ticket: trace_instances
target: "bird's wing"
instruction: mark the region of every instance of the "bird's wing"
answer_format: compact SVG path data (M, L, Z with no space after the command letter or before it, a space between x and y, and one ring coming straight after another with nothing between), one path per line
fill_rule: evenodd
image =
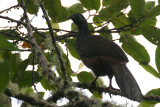
M112 56L117 58L124 62L128 62L128 59L125 53L124 52L117 44L110 40L100 36L96 35L92 36L88 36L85 38L86 39L82 41L81 45L78 50L81 50L79 51L80 56L85 57L101 56Z

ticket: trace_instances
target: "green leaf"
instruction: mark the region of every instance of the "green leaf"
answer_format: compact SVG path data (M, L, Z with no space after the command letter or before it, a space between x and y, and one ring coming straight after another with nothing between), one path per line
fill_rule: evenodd
M93 97L96 98L100 98L101 100L102 97L102 93L100 94L99 95L98 91L94 91L93 93Z
M71 14L78 13L83 13L84 12L82 4L78 3L74 4L68 8L69 13Z
M155 7L154 7L149 11L148 16L150 18L155 17L159 15L160 15L160 4L158 5Z
M0 35L0 49L3 50L3 49L6 50L18 51L19 49L12 44L14 43L9 42L7 39Z
M20 87L29 87L33 85L32 81L33 82L36 83L41 81L42 78L39 76L38 72L35 72L34 70L34 74L32 77L32 71L25 71L22 78L20 79L19 83L18 83ZM33 79L34 79L34 80L33 81Z
M77 29L77 27L73 22L71 25L71 30L73 30Z
M81 4L86 8L89 10L96 9L94 10L98 11L100 7L100 0L80 0Z
M155 1L149 1L145 2L145 12L149 13L148 12L154 7L155 7Z
M27 89L26 87L25 94L30 95L34 93L34 91L32 87L28 87Z
M108 26L106 26L102 28L101 29L99 29L103 31L104 29L104 32L100 32L100 35L111 40L112 40L112 33L111 35L110 31L107 32L106 30L109 30L109 29Z
M122 47L126 53L133 57L133 58L141 64L147 65L150 61L150 58L148 53L144 46L133 40L129 41L129 39L126 43L126 41L123 41Z
M102 24L102 20L98 17L100 16L95 15L93 18L93 22L96 26L100 26Z
M30 1L27 0L27 4L25 5L27 5L27 9L28 13L32 14L36 14L37 13L39 8L38 3L34 0L28 0Z
M45 90L54 90L56 92L57 89L53 84L49 83L48 79L47 78L43 78L41 81L41 84Z
M59 24L57 23L52 22L52 21L51 19L52 28L55 29L59 29Z
M160 29L157 28L153 26L144 26L142 29L142 33L145 38L152 43L156 45L160 44L160 34L159 36L160 32Z
M112 0L103 0L102 3L103 6L108 7L111 5Z
M159 72L160 75L160 46L157 46L156 50L155 57L156 66Z
M160 74L151 66L150 65L146 65L140 64L144 69L157 78L160 78Z
M68 49L71 55L75 58L80 60L80 58L76 50L76 40L77 39L74 38L70 39L67 45L68 47Z
M0 93L3 92L8 84L9 80L10 64L9 61L3 61L5 62L1 62L0 65L0 82L1 80L0 85Z
M61 15L60 13L57 19L58 20L53 20L52 18L53 22L58 22L56 23L60 22L63 22L67 20L70 20L68 19L70 18L66 17L70 15L67 8L62 6L61 9Z
M78 70L82 69L84 66L84 65L82 61L79 65Z
M103 0L102 2L103 6L107 7L111 7L117 12L118 12L123 9L127 7L129 4L129 0Z
M77 76L78 80L82 83L90 83L94 80L94 76L93 73L84 71L80 72Z
M108 7L101 9L101 11L99 12L99 16L101 20L105 20L105 21L110 19L111 18L115 15L115 12L112 7Z
M25 0L25 2L27 6L27 12L31 14L36 14L37 13L39 8L38 4L36 0ZM18 0L18 3L21 4L21 0Z
M40 98L43 98L45 93L46 92L40 92L36 93L38 94Z
M157 101L152 101L154 100L148 101L142 100L144 101L137 106L140 107L155 107L156 104L160 102ZM160 96L160 88L156 88L158 89L152 89L151 91L147 92L146 96L150 95L153 96Z
M20 64L16 66L18 67L14 70L16 71L12 71L12 76L13 74L12 78L12 82L16 83L20 83L21 82L21 78L22 80L26 69L27 68L30 61L29 57L28 59L25 60L20 63L18 63Z
M50 16L53 21L53 22L57 22L57 21L59 17L60 13L63 14L60 12L64 12L62 10L61 1L59 0L43 0L45 8L47 9L48 13L49 17Z
M127 17L123 14L118 17L114 17L112 21L113 25L117 28L124 27L124 26L129 24L128 21ZM126 29L127 29L127 28L126 27Z
M104 84L104 82L102 78L100 76L96 81L96 86L99 87L106 87Z
M139 26L141 27L150 26L155 26L157 21L156 18L150 18L145 20L141 23L140 24Z
M88 29L89 27L90 31L94 31L95 29L93 25L92 24L88 24ZM94 35L94 32L90 33L93 35Z
M131 33L134 35L141 35L142 34L141 29L142 28L146 26L155 26L157 21L156 22L156 18L151 18L153 19L150 18L145 20L139 24L139 27L134 27L136 28L131 29Z
M145 0L130 0L131 9L134 15L138 18L142 17L144 12L145 4Z

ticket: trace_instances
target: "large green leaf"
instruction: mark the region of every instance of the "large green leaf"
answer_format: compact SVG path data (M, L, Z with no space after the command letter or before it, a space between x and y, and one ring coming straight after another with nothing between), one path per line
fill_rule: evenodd
M37 13L39 8L38 4L36 0L25 0L25 1L27 8L28 13L32 14L36 14ZM18 0L18 3L21 4L21 0Z
M19 84L20 87L29 87L33 85L32 81L33 82L35 83L40 82L41 78L42 79L39 75L37 71L36 73L34 70L34 74L32 77L32 71L25 71L22 78L20 79Z
M100 16L95 15L93 18L93 22L96 26L100 26L102 24L102 20L98 17Z
M160 78L160 74L151 66L150 65L146 65L140 64L144 69L157 78Z
M74 38L70 39L67 45L70 53L73 57L80 60L80 58L76 50L76 40L77 39Z
M111 18L115 15L116 12L114 11L112 7L108 7L101 9L101 11L99 12L99 16L101 20L107 20Z
M37 0L27 0L27 9L28 13L32 14L36 14L38 11L39 7L37 2L35 1Z
M50 16L54 23L55 22L58 20L60 13L63 14L61 13L62 11L61 1L59 0L43 0L45 8L47 9L48 13L49 17Z
M112 21L113 25L117 28L124 27L124 26L129 24L128 21L127 17L123 14L118 17L114 17ZM127 29L127 28L126 27L126 29Z
M146 18L142 20L144 21L140 21L142 22L137 26L139 27L133 27L135 28L131 29L131 33L134 35L141 35L142 34L141 29L141 27L148 26L155 26L157 21L156 22L156 18L154 17L152 18ZM145 9L144 13L148 13L148 11L151 11L149 10L155 6L155 1L148 1L146 2L145 3ZM133 23L137 22L137 20L135 16L131 10L128 14L129 18L128 18L130 23L131 23L135 24Z
M150 58L148 53L144 46L140 44L136 41L132 40L131 41L127 40L129 41L123 41L122 47L126 53L133 57L133 58L141 64L147 65L150 61Z
M157 101L152 101L154 100L148 101L142 100L144 101L137 106L140 107L155 107L156 104L160 102ZM147 95L156 96L160 96L160 88L156 89L152 89L151 91L147 92L146 96Z
M144 26L142 29L142 33L145 38L152 43L156 45L160 44L160 29L157 28L153 26Z
M79 0L83 6L89 10L96 9L94 10L98 11L100 7L100 0Z
M77 75L78 80L82 83L91 83L94 79L96 77L92 74L94 73L83 71L81 72Z
M69 16L70 15L68 9L67 8L62 6L61 8L61 12L58 17L57 20L52 19L54 23L56 20L57 24L58 22L62 22L70 19L66 16Z
M142 27L150 25L151 26L155 26L156 24L156 18L145 18L145 20L144 18L142 22L141 20L141 23L137 26L139 27L135 27L131 29L131 33L134 35L141 35L142 34L141 31L141 27ZM151 11L149 10L155 6L155 1L148 1L146 2L145 3L145 8L144 13L148 13L148 11ZM134 14L133 11L130 11L128 14L129 18L128 16L129 22L134 24L136 22L137 24L137 18Z
M58 89L54 86L56 85L51 84L48 80L47 78L43 78L41 81L41 84L45 90L52 90L56 91Z
M142 34L141 29L142 27L149 26L155 26L157 21L156 22L156 18L150 18L145 20L139 24L139 27L134 27L136 28L131 29L131 33L134 35L141 35Z
M70 7L68 8L69 14L79 13L83 13L84 12L82 4L78 3L74 4Z
M18 67L14 70L16 71L12 71L12 82L16 83L20 83L20 82L24 75L24 73L26 69L27 68L30 61L29 57L28 59L25 60L20 63L18 63L20 64L16 66Z
M142 17L144 12L145 4L145 0L130 0L131 9L134 15L138 18Z
M148 17L152 18L150 17L155 17L159 15L160 15L160 4L158 5L155 7L154 7L149 11L148 16Z
M9 61L3 61L5 62L1 62L0 65L0 82L1 80L0 85L0 93L3 92L7 85L9 81L9 75L10 69L10 65Z
M103 0L102 3L103 6L107 7L111 7L117 12L125 8L129 5L129 0Z
M149 13L148 12L154 7L155 7L155 1L149 1L145 2L145 12Z
M19 49L13 45L14 44L10 42L5 38L1 35L0 36L0 50L9 50L18 51Z
M160 46L157 46L156 50L155 57L156 66L159 72L160 75Z

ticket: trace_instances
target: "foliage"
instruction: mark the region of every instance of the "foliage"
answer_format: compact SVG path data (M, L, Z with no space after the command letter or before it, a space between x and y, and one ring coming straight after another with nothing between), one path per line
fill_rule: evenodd
M76 101L81 107L82 101L85 104L94 104L97 100L102 107L109 103L101 103L100 99L102 99L102 93L91 86L91 88L85 84L90 84L94 79L95 77L93 73L84 71L80 72L72 71L70 60L67 55L70 55L76 59L80 60L75 48L76 27L72 22L71 31L60 29L60 22L66 23L70 19L66 16L76 13L88 13L88 19L92 19L92 23L89 24L89 28L93 33L98 33L102 36L110 39L114 36L113 33L117 33L119 36L119 40L122 44L123 50L135 60L148 72L156 78L160 79L160 29L155 26L157 22L156 18L160 13L160 4L156 5L154 1L136 0L101 0L81 0L69 7L64 7L61 2L61 0L17 0L17 5L10 7L0 12L0 18L9 21L7 26L2 27L0 30L0 81L1 79L0 88L0 94L7 95L9 97L13 97L24 101L23 106L30 104L39 106L39 104L50 106L54 106L49 102L50 98L55 107L57 101L64 97L68 99L69 103L65 106L76 106ZM152 67L150 63L150 57L144 45L136 40L136 36L138 36L141 35L147 39L151 43L157 46L155 57L156 68ZM33 27L31 19L28 19L29 13L32 17L38 15L39 11L43 11L43 16L46 20L48 27L49 28ZM40 83L44 89L49 90L53 96L41 102L44 92L33 92L32 86L36 88L35 84ZM93 98L84 97L81 92L66 90L74 87L83 88L88 88L93 95ZM20 7L24 12L18 20L6 13L9 16L3 16L3 13L15 9L21 13ZM140 107L153 106L160 102L154 101L144 101L139 105ZM146 95L160 96L159 92L160 89L151 89ZM106 88L103 83L103 80L99 78L96 84L100 87ZM21 58L21 54L25 54L27 50L29 54L25 60ZM81 85L75 84L71 78L76 77ZM18 84L18 90L16 90L8 84ZM62 48L60 44L64 44L67 48L67 54L64 48ZM109 23L113 24L114 28L110 30ZM79 66L79 71L83 68L82 62ZM131 8L128 13L126 11L130 6ZM77 95L83 98L84 99L77 98ZM0 102L0 106L4 106L2 102ZM13 22L16 26L11 26ZM27 33L23 30L26 29Z

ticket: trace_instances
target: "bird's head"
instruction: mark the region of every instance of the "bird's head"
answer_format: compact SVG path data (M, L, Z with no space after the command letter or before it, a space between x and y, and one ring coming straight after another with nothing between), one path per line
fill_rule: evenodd
M70 19L79 27L83 25L87 25L87 21L83 15L79 13L75 13L75 14L69 16Z

